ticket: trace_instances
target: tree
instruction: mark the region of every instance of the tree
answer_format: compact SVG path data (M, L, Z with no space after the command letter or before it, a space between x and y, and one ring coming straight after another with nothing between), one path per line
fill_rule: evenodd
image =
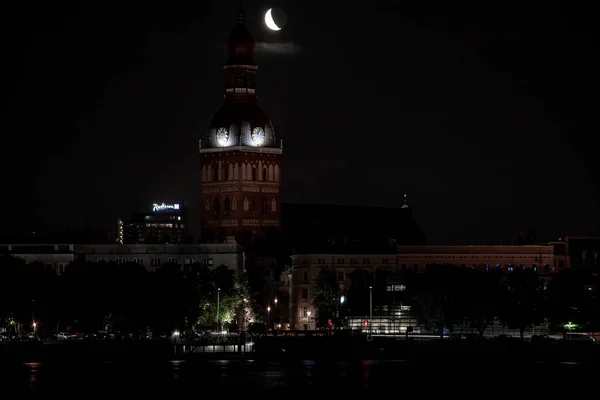
M251 290L248 283L248 277L247 273L244 273L241 279L239 284L240 290L240 294L242 297L242 303L240 319L241 330L247 330L249 326L255 322L255 314L254 310L258 309L255 299L251 294Z
M200 290L199 309L198 316L196 320L198 324L228 323L234 321L238 310L243 301L243 297L242 292L243 286L235 280L235 272L224 265L221 265L210 272L204 281Z
M249 294L250 304L254 308L252 310L256 320L262 319L264 323L267 318L267 307L271 305L277 295L280 283L279 276L274 273L277 266L276 259L269 257L262 257L256 256L248 260L247 277L247 286Z
M104 330L109 324L112 329L126 331L145 330L151 327L167 333L175 328L184 329L197 321L215 322L217 310L217 288L221 289L219 303L219 320L227 322L235 319L236 312L242 302L242 284L236 281L233 271L224 266L220 266L211 271L205 264L182 265L168 263L162 265L153 272L148 272L144 266L136 263L117 264L113 262L89 262L84 257L71 262L60 275L47 266L36 263L27 264L21 259L10 256L0 257L0 318L5 323L10 315L17 329L19 324L22 329L30 330L34 320L39 331L46 330L56 332L70 329L84 331Z
M280 275L279 286L281 288L283 288L288 289L289 287L291 271L292 269L290 265L285 265Z
M114 315L113 314L109 312L103 319L104 327L103 329L108 331L112 330L113 325L116 323L116 319Z
M499 312L499 308L501 301L500 281L501 277L500 273L495 271L491 272L486 272L474 270L468 270L461 274L461 280L463 283L461 290L463 294L462 298L465 322L472 328L477 330L482 338L486 328L493 323Z
M328 320L336 321L337 317L339 304L339 285L337 279L335 268L322 268L319 272L316 282L316 288L314 292L313 303L315 311L315 319L318 325L319 326L324 327L328 326Z
M462 290L461 269L454 266L444 265L432 265L426 273L420 274L409 274L407 286L412 295L412 313L422 326L431 332L439 333L443 338L444 329L453 330L455 324L464 318L464 314L462 297L464 293Z
M548 285L547 292L548 303L547 304L547 316L551 327L555 330L559 330L564 331L565 325L572 326L576 326L582 328L586 327L592 331L598 329L598 300L595 291L585 290L587 285L594 287L598 277L585 268L572 270L563 270L556 274Z
M359 268L351 272L349 278L349 286L348 286L345 310L349 315L360 316L364 316L369 315L370 310L369 307L369 287L373 285L373 275L366 270Z
M511 328L519 330L521 340L524 340L524 331L539 322L543 321L542 305L543 301L540 284L537 274L531 270L518 270L508 274L505 286L506 294L502 307L500 309L500 318L503 324Z

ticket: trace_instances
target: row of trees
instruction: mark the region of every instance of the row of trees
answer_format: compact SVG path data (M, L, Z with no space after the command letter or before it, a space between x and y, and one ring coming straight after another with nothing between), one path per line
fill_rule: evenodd
M524 331L538 324L547 324L552 331L562 331L575 328L600 331L600 298L595 290L599 282L598 275L586 270L565 270L551 276L538 275L531 270L520 270L508 273L497 271L484 271L445 265L433 265L426 274L409 273L398 276L380 270L374 274L358 269L351 274L347 292L341 294L334 269L320 271L314 301L317 323L324 327L329 319L338 320L345 315L360 316L369 314L369 287L372 287L374 315L382 315L384 307L400 302L411 307L411 311L422 326L432 332L442 333L444 329L452 330L458 326L464 326L482 332L496 320L500 320L507 327L519 330L522 336ZM391 283L404 285L405 290L399 293L385 290ZM343 294L346 300L343 304L340 300Z
M246 325L264 319L263 304L266 291L277 290L277 282L268 274L254 274L236 280L235 272L225 266L210 269L201 263L182 266L171 264L162 265L154 272L150 272L143 266L136 264L93 263L79 260L68 265L63 273L58 276L50 267L37 263L26 264L23 260L10 256L0 257L0 325L20 325L31 331L34 321L39 331L56 332L70 328L88 332L108 328L126 331L153 329L167 332L175 328L184 329L197 325L216 326L218 308L219 321Z

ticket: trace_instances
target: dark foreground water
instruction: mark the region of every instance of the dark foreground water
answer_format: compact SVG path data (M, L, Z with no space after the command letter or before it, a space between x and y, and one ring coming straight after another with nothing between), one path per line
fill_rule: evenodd
M509 362L496 363L491 361L463 362L459 359L435 362L401 361L303 361L201 360L150 361L133 359L125 361L14 363L0 366L0 398L13 399L35 398L40 399L146 399L179 397L224 399L252 395L281 395L286 397L311 399L325 394L342 398L407 397L427 398L438 396L482 399L503 395L517 397L529 395L538 398L564 393L574 396L591 392L598 371L595 367L577 363Z

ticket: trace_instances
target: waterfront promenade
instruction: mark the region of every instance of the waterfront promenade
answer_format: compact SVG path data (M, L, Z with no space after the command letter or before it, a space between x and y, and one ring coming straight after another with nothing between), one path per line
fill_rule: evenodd
M41 362L59 359L91 359L104 360L133 358L146 359L290 359L359 360L363 359L424 361L451 360L455 362L469 362L483 359L501 362L515 360L538 362L576 362L591 363L600 360L600 345L565 341L551 341L540 343L513 341L477 341L455 340L410 341L394 338L376 337L370 342L365 337L319 336L306 337L282 336L264 336L250 339L243 343L233 343L209 344L198 342L184 342L176 344L169 340L143 341L85 341L45 342L0 342L0 362Z

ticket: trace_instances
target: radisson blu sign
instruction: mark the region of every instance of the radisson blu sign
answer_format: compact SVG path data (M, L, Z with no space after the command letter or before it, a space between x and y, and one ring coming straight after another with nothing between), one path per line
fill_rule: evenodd
M172 210L179 210L181 205L177 203L173 204L167 204L163 203L159 204L154 202L153 207L153 212L159 211Z

